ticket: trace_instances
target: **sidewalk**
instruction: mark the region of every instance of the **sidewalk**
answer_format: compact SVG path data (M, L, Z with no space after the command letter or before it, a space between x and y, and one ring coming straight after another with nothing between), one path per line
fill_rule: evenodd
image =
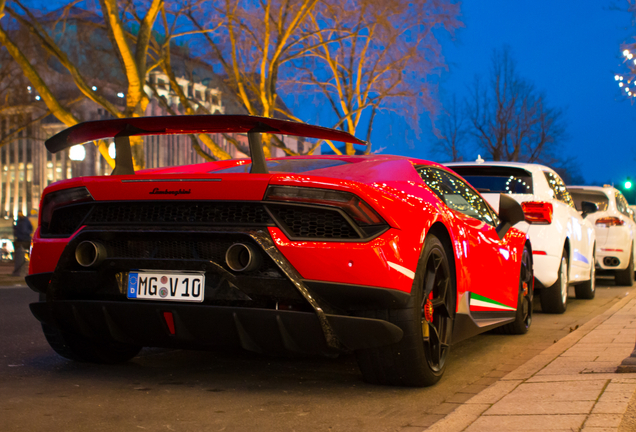
M616 367L633 351L636 340L636 290L624 298L607 311L591 320L544 351L468 400L444 418L428 428L427 432L482 432L546 430L553 431L617 432L630 400L636 389L636 374L615 374Z

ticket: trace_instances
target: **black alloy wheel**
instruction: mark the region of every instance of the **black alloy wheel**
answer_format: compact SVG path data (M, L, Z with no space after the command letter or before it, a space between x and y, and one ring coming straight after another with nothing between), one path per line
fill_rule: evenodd
M514 321L499 328L495 329L495 333L508 334L526 334L532 323L533 295L533 274L532 259L530 251L528 247L524 247L521 260L518 297L517 304L517 308Z
M403 330L403 338L395 344L376 348L357 350L356 355L364 380L376 384L418 387L433 385L440 380L445 370L450 347L455 315L455 304L456 290L453 261L453 252L450 244L444 243L434 233L428 233L413 282L410 303L403 309L365 311L364 317L388 320Z
M443 370L449 349L454 315L454 304L450 290L451 281L448 264L445 262L446 258L442 248L432 248L426 264L424 287L424 294L421 309L422 313L421 318L422 330L425 355L430 369L434 372L439 372Z

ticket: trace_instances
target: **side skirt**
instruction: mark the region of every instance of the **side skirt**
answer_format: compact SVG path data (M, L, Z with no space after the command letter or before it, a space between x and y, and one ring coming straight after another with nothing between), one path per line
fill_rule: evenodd
M465 292L462 296L458 304L458 309L455 317L452 338L452 345L481 333L485 332L514 321L515 317L516 311L486 312L471 312L470 307L470 292Z

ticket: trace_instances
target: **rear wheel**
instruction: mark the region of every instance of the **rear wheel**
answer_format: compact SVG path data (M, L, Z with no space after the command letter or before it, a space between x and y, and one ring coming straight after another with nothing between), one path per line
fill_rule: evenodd
M595 251L592 257L590 273L590 277L589 281L584 282L575 286L575 294L578 299L593 299L595 296L595 282L596 270L595 266L596 260L596 256ZM596 246L594 246L594 250Z
M526 334L532 322L533 285L533 272L531 256L529 249L525 246L522 256L519 283L519 289L515 321L498 328L498 333L509 334Z
M70 360L95 363L104 363L108 364L125 362L135 357L141 349L139 346L124 344L116 342L111 342L99 341L88 339L76 334L64 331L46 324L42 324L42 328L47 341L56 353Z
M633 251L633 247L630 254L628 267L623 270L617 270L615 273L615 284L623 286L632 286L634 282L634 272Z
M388 312L388 320L402 328L404 335L401 341L389 346L356 351L356 356L365 381L376 384L408 386L429 386L440 380L445 370L450 347L455 309L455 281L448 258L452 252L447 250L439 239L434 234L429 234L426 240L420 263L414 282L410 305L407 309Z
M567 302L569 282L568 271L568 262L567 251L564 250L559 268L557 281L550 287L542 290L540 296L542 311L546 313L551 313L560 314L564 313L567 308Z

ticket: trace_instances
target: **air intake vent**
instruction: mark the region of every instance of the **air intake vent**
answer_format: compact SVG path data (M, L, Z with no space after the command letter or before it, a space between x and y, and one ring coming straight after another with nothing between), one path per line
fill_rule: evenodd
M339 211L330 209L292 205L270 205L268 206L277 219L284 225L283 230L287 232L290 237L295 238L320 239L359 239L362 237L345 218Z

